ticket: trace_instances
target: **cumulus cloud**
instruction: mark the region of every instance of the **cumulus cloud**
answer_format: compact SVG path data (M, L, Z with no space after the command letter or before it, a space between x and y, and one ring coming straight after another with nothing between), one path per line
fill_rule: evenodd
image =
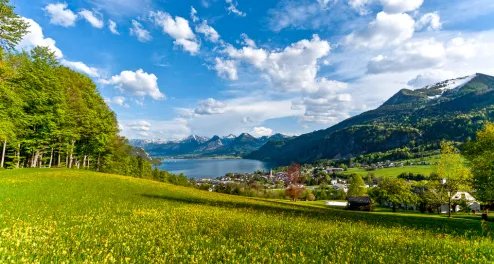
M366 5L372 0L349 0L348 3L349 7L350 6L359 12L360 15L365 15L369 13L370 11L366 9Z
M50 4L48 5L43 9L50 18L50 23L55 25L59 25L65 27L71 27L75 25L77 19L77 15L69 9L68 8L68 4L66 3L57 3L55 4Z
M175 39L174 44L177 46L181 46L184 50L189 52L191 55L195 55L199 51L200 47L195 35L189 25L188 20L178 16L174 18L169 14L165 12L157 11L159 12L150 12L150 16L156 25L162 27L162 31L170 36Z
M56 58L60 59L64 56L62 52L56 45L56 41L51 38L45 38L43 31L40 25L33 20L32 19L24 18L24 21L29 25L28 32L23 38L18 45L19 49L30 50L37 46L48 47L55 54Z
M144 28L141 23L135 20L132 20L132 28L130 28L130 35L132 36L136 36L139 42L148 42L152 40L152 36L151 36L150 32L145 29Z
M117 29L117 23L110 19L108 21L108 27L111 33L116 35L120 35L120 34Z
M406 12L413 11L419 8L423 4L424 0L380 0L380 2L384 8L384 12L393 13L401 13Z
M216 43L219 41L220 37L220 36L216 30L212 27L208 25L206 21L203 21L202 23L195 28L196 32L203 34L208 40L214 43Z
M141 120L129 124L126 126L135 131L149 131L151 128L151 123L148 122L143 120Z
M273 134L273 130L269 128L264 127L260 126L262 127L254 127L250 134L255 137L270 136Z
M350 117L349 111L351 108L351 104L352 96L349 94L340 94L336 95L332 95L325 98L306 98L302 101L305 108L305 114L300 118L302 122L309 123L313 123L331 125L336 123L342 120Z
M78 61L70 61L63 59L61 59L61 64L62 64L74 70L87 74L88 76L95 77L99 77L99 70L96 68L88 66L82 62Z
M93 12L85 9L84 9L77 13L94 27L99 29L103 28L104 24L103 20L95 16Z
M446 43L437 40L433 38L405 43L407 44L394 50L388 55L380 55L372 59L369 63L367 69L369 73L398 72L402 72L416 69L417 70L441 66L449 60L464 60L473 57L475 54L475 50L474 43L457 36Z
M64 58L62 51L56 46L56 41L51 38L44 37L43 31L40 25L33 20L27 18L23 18L28 25L28 32L22 39L18 44L17 49L29 51L38 46L45 47L49 48L54 54L56 58L60 60L61 64L62 64L75 70L86 74L92 77L99 77L98 69L93 67L88 66L82 62L78 61L70 61Z
M415 26L416 30L419 30L426 29L430 31L438 30L442 28L442 22L440 21L440 17L438 13L436 12L434 13L428 13L424 15L417 21Z
M400 44L413 37L415 29L415 20L409 15L404 13L394 14L390 14L383 12L377 13L377 15L375 20L371 22L367 28L352 33L345 38L345 44L365 48L378 49L390 46L395 46Z
M225 0L227 4L227 11L228 9L229 13L232 13L238 16L245 17L246 15L245 13L237 9L237 5L239 4L233 2L233 0Z
M112 85L126 93L131 94L137 96L149 96L154 99L159 100L166 98L164 94L160 92L157 81L159 79L153 74L149 74L145 72L141 69L134 72L132 71L123 71L118 75L116 75L107 80L101 79L100 82L104 84Z
M222 102L216 100L212 98L208 98L210 99L204 100L199 102L198 107L194 110L195 114L202 115L210 115L221 114L225 112L226 104Z
M243 33L241 35L242 41L241 43L246 46L253 48L257 48L257 46L254 40L250 39L247 34Z
M327 79L317 77L318 69L318 61L328 55L331 49L329 42L321 39L315 34L311 40L302 40L291 45L280 51L270 51L260 48L244 47L241 49L237 49L230 45L224 51L230 58L247 63L262 71L275 89L279 91L290 92L294 92L299 91L312 93L324 88Z
M126 98L122 96L115 96L117 97L113 97L112 100L113 103L119 105L119 106L123 106L126 100Z
M220 77L231 80L237 80L238 78L237 69L234 61L230 60L223 60L217 57L215 60L216 62L214 68L217 72Z

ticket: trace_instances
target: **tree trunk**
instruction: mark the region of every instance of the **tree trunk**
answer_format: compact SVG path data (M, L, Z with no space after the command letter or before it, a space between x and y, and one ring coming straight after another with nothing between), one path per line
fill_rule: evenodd
M20 164L20 150L21 152L20 146L20 142L18 145L17 160L16 168L19 168Z
M60 150L59 148L58 155L57 167L60 168L60 167L61 163L60 165L61 161L61 155Z
M52 146L51 153L49 163L49 168L53 167L52 166L53 154L54 150Z
M451 197L449 197L448 204L448 217L451 218Z
M83 169L87 168L86 167L86 163L87 155L84 155L83 160Z
M72 168L73 160L73 154L74 150L75 140L73 140L72 143L71 151L70 156L69 164L69 168Z
M39 163L39 168L42 168L43 164L43 153L40 154Z
M37 167L38 161L39 152L37 150L33 156L31 164L31 168L33 168Z
M87 162L87 167L89 171L90 169L90 155L88 155Z
M3 168L4 166L5 156L6 148L7 140L4 140L3 145L2 156L0 164L0 168Z
M66 153L66 158L65 156L66 162L65 166L67 169L69 162L69 155L67 150Z
M97 170L99 173L100 169L100 151L98 154L97 166Z

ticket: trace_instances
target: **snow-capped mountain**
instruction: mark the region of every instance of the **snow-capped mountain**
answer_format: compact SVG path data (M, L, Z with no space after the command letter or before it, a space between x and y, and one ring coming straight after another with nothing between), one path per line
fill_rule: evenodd
M215 136L211 138L202 136L192 135L184 139L178 141L136 140L131 140L130 143L134 146L142 147L153 156L182 156L186 155L195 156L215 156L219 155L240 156L256 150L266 143L271 140L288 140L292 137L280 134L272 135L274 136L256 138L246 132L242 134L237 136L231 134L223 137Z

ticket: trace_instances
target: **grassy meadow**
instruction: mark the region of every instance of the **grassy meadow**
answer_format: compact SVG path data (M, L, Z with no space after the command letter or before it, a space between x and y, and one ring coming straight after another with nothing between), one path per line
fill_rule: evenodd
M385 212L368 213L331 209L322 204L260 199L219 194L140 179L73 170L33 170L0 171L0 263L48 263L77 262L96 263L107 262L130 263L353 263L491 263L494 259L494 225L469 218L458 218L450 219L434 215L410 215Z
M354 173L362 175L360 176L365 176L369 173L374 173L378 177L396 177L402 173L407 173L422 174L428 177L432 171L433 173L433 167L430 165L414 165L412 166L396 167L390 168L386 168L370 171L366 171L365 169L357 168L351 168L347 170L344 174L348 175Z

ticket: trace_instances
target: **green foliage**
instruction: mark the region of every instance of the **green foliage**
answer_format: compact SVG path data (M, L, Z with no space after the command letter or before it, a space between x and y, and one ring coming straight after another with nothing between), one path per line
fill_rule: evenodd
M19 43L23 36L27 33L28 23L18 15L14 11L14 6L9 4L10 0L0 0L0 46L5 49L14 49L17 44Z
M366 194L366 190L365 183L361 176L357 174L355 174L351 176L349 180L349 185L347 195L350 197L362 196Z
M52 262L99 263L109 262L122 263L376 263L490 263L494 258L492 233L494 224L460 218L450 219L432 215L421 215L353 212L320 207L310 202L293 203L288 201L241 197L209 192L145 180L97 173L88 171L32 169L0 172L0 263L48 263Z
M477 133L476 140L465 145L465 154L471 165L473 174L473 186L476 191L476 197L484 203L490 206L494 205L494 124L490 123Z
M369 190L369 196L380 204L383 205L387 205L391 206L394 211L403 205L405 206L410 205L416 201L416 196L412 192L412 185L405 181L405 180L393 178L383 178L377 187L374 187Z

